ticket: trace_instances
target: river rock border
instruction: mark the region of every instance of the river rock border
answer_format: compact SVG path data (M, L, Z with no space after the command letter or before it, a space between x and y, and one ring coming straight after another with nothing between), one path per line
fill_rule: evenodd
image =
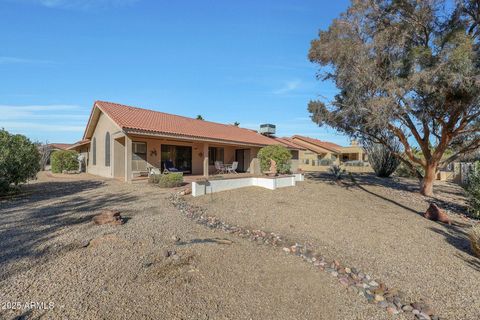
M383 309L391 315L396 315L402 313L408 313L413 315L417 320L439 320L440 318L430 306L424 301L413 302L401 291L395 288L389 288L382 282L374 279L369 275L357 268L343 265L337 260L328 261L323 255L310 249L308 244L300 244L297 242L291 241L277 234L260 230L251 230L243 227L228 224L216 217L206 215L206 209L189 204L180 193L173 193L169 198L172 205L184 215L198 224L203 225L211 229L216 229L255 242L280 248L287 254L292 254L300 257L306 262L311 264L319 270L326 272L337 279L340 284L353 294L363 297L370 303L374 304Z

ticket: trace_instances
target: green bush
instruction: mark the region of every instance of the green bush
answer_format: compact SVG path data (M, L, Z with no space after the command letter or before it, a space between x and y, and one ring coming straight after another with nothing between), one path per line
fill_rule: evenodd
M479 258L480 258L480 224L474 225L471 229L469 233L469 237L471 244L471 248L474 254Z
M290 173L290 161L292 156L289 150L283 146L277 145L273 145L261 148L258 153L258 157L260 160L261 171L268 171L271 165L270 160L273 159L276 163L278 173Z
M34 178L40 169L40 155L36 145L23 135L13 135L2 129L0 131L0 193L4 193L7 192L12 184L16 186L29 180Z
M78 158L78 153L74 151L64 150L60 150L52 153L51 158L51 169L53 173L61 173L65 170L69 171L78 170L79 166L77 156Z
M472 170L468 176L467 183L465 186L465 189L468 197L469 211L470 215L476 218L480 218L480 161L477 161L474 165Z
M160 187L165 188L169 188L178 187L182 185L183 183L183 174L181 173L169 173L167 174L155 175L158 176L158 183ZM155 178L153 178L154 180L155 182Z
M389 147L382 144L378 144L367 140L363 143L365 151L368 155L368 160L371 166L375 173L379 177L390 177L397 169L400 164L400 159L395 155L401 152L401 146L399 141L395 138L389 137Z

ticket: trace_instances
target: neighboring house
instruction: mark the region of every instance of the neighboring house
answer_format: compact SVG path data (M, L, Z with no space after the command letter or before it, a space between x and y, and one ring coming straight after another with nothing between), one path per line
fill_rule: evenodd
M207 176L214 171L214 161L221 161L225 163L239 162L237 171L244 172L259 173L259 163L256 157L259 149L267 145L282 144L294 153L298 149L252 130L242 128L232 125L228 125L201 120L113 103L101 101L95 101L82 139L69 148L75 150L84 155L86 160L86 172L105 177L114 177L127 181L147 171L149 167L157 167L163 169L166 161L171 161L177 169L187 174L202 175Z
M331 165L339 165L344 164L349 165L347 171L363 172L371 170L366 162L367 156L363 148L354 141L353 140L351 146L343 147L337 144L308 137L299 135L295 135L290 138L285 138L306 149L299 152L299 168L304 171L327 171Z
M65 150L66 150L73 145L70 144L62 143L51 143L49 144L40 146L39 148L42 148L42 152L46 152L45 156L42 156L42 163L43 161L42 168L44 170L50 170L51 168L51 156L54 151Z
M295 135L290 138L292 142L305 148L306 149L300 152L300 163L299 168L304 171L323 171L324 168L319 168L333 165L334 164L339 164L339 157L341 154L341 146L333 143L327 142L312 138L298 135Z
M364 150L358 143L358 141L354 140L352 140L350 146L345 147L341 147L341 160L342 162L355 161L361 161L365 162L368 161L368 157Z

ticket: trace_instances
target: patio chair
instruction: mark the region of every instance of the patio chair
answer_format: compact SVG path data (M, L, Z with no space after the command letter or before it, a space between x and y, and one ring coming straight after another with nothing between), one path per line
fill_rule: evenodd
M180 171L176 168L171 160L166 160L164 164L164 169L163 173L166 174L175 172L179 172Z
M161 172L160 168L153 167L149 167L148 170L148 175L149 177L153 175L160 175L161 173Z
M227 172L229 173L233 173L238 174L236 171L236 170L238 167L238 162L233 162L231 166L226 167Z
M220 161L215 161L214 163L216 172L214 173L219 174L221 174L226 172L226 170L224 164Z

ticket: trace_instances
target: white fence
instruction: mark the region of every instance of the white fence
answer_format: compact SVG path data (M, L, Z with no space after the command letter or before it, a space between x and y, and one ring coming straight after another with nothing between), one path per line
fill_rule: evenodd
M303 174L295 174L290 176L270 177L253 177L239 178L215 180L208 180L192 182L192 195L194 197L217 192L241 188L245 187L256 186L266 188L272 190L279 188L295 186L297 181L303 181L304 177Z

